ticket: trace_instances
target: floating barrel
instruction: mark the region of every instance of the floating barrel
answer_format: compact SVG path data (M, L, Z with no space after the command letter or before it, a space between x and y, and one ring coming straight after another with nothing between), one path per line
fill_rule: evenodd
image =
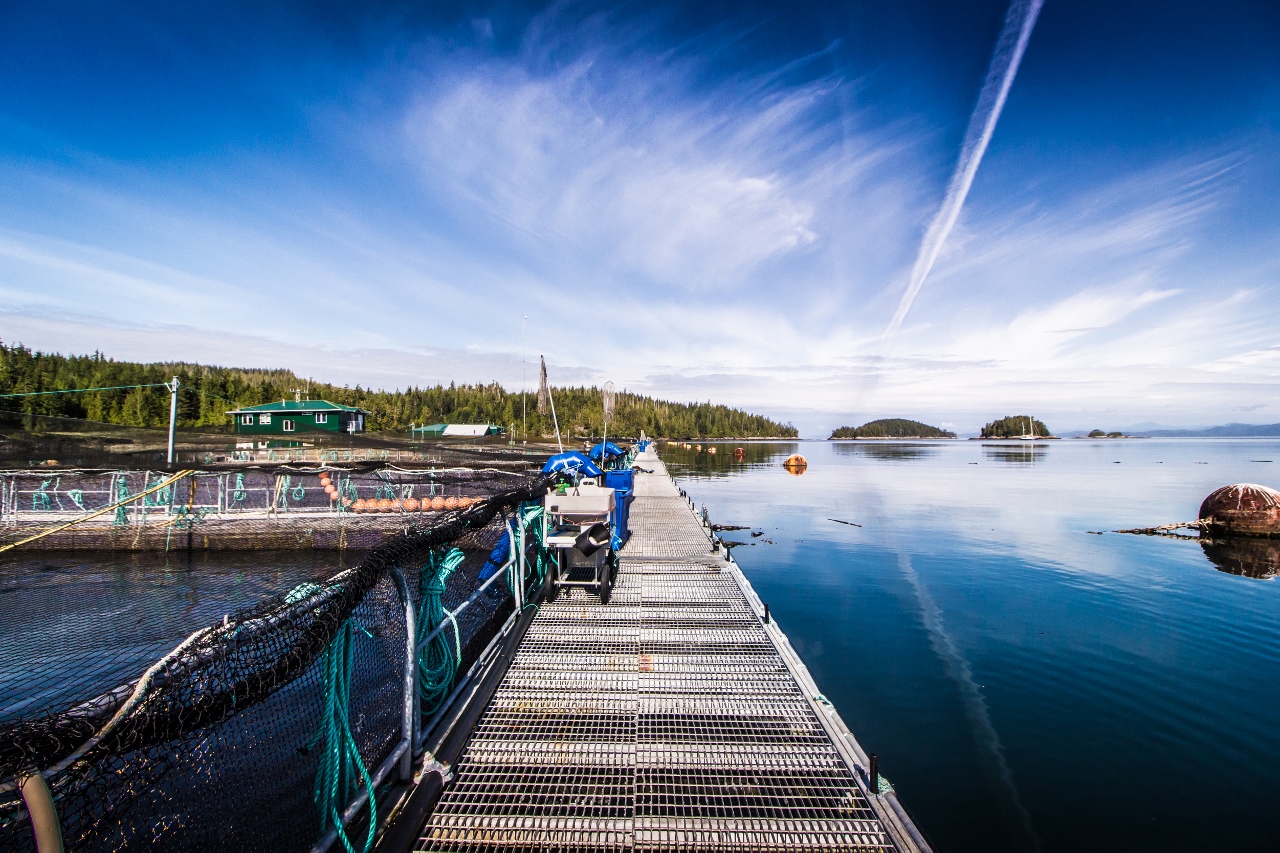
M786 459L783 463L783 467L790 473L797 476L803 473L807 468L807 460L801 455L797 454L793 454Z
M1199 519L1206 523L1211 533L1218 535L1257 536L1280 536L1280 493L1265 486L1244 483L1226 486L1215 490L1202 502L1199 512Z

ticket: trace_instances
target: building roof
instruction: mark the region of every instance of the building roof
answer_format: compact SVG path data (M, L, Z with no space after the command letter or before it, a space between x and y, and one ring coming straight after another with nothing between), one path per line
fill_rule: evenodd
M349 412L353 413L368 414L368 412L357 407L346 406L323 400L314 400L292 401L281 401L252 406L248 406L228 411L227 414L270 413Z

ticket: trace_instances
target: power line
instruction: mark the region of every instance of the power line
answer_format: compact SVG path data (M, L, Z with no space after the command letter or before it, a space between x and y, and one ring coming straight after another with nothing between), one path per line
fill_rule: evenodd
M149 384L99 387L81 389L70 389L34 392L0 394L0 398L9 398L68 393L80 393L113 390L129 390L141 388L160 387L168 388L170 383L153 383Z

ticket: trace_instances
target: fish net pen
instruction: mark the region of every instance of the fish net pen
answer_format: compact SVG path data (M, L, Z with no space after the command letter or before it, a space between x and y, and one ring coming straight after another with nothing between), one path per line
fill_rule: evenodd
M0 548L59 550L130 550L369 549L390 535L432 527L439 518L505 490L535 470L528 461L511 466L409 468L379 462L307 465L288 463L183 471L91 469L0 471Z
M6 585L0 611L0 851L34 851L43 803L50 805L68 849L305 850L326 842L338 849L369 849L381 796L421 742L423 730L485 649L512 624L518 602L541 581L541 479L471 479L467 504L436 512L399 510L400 516L417 515L366 552L227 552L109 555L104 559L155 569L146 579L162 586L167 576L216 568L235 581L213 594L185 594L159 603L96 594L122 582L114 571L83 572L83 555L23 545L0 558ZM384 470L343 472L362 485L406 486ZM101 486L122 472L74 472ZM223 482L209 476L196 491L205 494ZM363 797L373 804L358 819L350 823ZM124 479L131 491L144 483L133 471ZM252 486L278 492L271 480L258 478ZM261 476L295 476L275 469Z

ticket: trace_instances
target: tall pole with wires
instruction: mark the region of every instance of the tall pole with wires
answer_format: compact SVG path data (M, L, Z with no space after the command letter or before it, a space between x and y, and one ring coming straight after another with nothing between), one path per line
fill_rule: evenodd
M521 356L522 354L522 385L521 392L522 414L522 438L527 439L527 417L526 398L527 376L527 362L525 340L525 327L527 319L527 315L522 315Z
M175 454L175 434L177 410L179 381L178 377L174 376L170 385L171 399L169 422L167 462L169 466L173 466Z

